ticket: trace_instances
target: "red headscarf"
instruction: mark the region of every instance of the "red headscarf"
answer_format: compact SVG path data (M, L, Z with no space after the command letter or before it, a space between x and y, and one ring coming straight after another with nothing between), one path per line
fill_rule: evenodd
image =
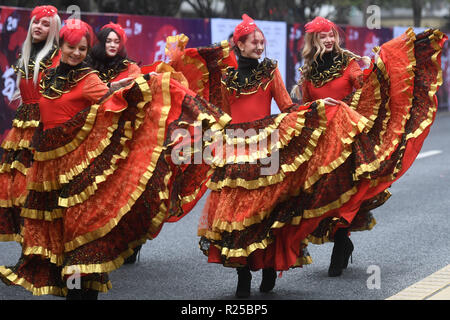
M322 17L317 17L305 25L305 32L307 33L328 32L332 29L338 30L335 24L329 20Z
M69 19L65 21L65 25L61 28L60 33L60 38L72 45L76 45L80 42L83 36L86 36L89 46L92 47L94 43L94 34L92 29L90 25L81 20L77 19Z
M55 6L47 5L43 5L45 6L38 6L33 9L30 15L30 19L31 18L35 17L36 20L39 20L44 17L51 17L55 16L58 12L57 8L53 7Z
M105 25L100 29L102 30L108 28L112 29L113 30L117 33L121 40L121 45L125 45L127 41L127 36L125 31L120 24L115 24L117 23L109 22L111 23Z
M233 34L233 40L236 45L238 41L241 37L250 34L256 30L260 30L259 29L253 19L246 14L243 14L242 17L243 21L239 24L236 27Z

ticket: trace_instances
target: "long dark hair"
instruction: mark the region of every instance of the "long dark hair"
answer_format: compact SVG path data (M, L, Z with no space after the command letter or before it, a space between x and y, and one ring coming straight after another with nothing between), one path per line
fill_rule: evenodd
M93 47L90 51L88 59L88 62L93 69L99 70L103 68L106 64L115 63L128 58L126 49L123 43L123 39L120 39L122 43L118 53L115 57L111 59L111 58L107 56L105 48L107 38L111 31L116 33L120 37L112 28L106 28L102 30L97 34L98 41Z

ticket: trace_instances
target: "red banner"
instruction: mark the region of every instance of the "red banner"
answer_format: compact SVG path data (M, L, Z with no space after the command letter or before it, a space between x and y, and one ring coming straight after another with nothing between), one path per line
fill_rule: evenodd
M130 58L142 65L152 64L155 60L165 60L165 41L167 36L183 33L189 37L189 47L205 46L211 44L211 27L209 19L179 19L175 18L132 15L90 14L81 14L81 18L92 26L95 32L99 31L101 27L111 21L122 24L128 36L127 50ZM0 64L1 72L0 91L2 95L0 99L0 142L9 129L17 106L11 104L10 100L16 88L16 77L10 65L15 63L28 29L30 9L0 6ZM345 33L342 46L360 55L372 55L372 48L392 39L393 35L392 28L372 29L348 26L342 28ZM289 91L299 79L299 73L298 68L302 66L301 51L303 45L304 29L304 24L287 25L286 72L286 86ZM450 104L449 98L450 92L450 54L449 45L447 41L442 54L443 79L444 83L438 93L439 108L447 108ZM61 14L62 20L68 18L70 14Z
M183 33L190 37L189 46L194 47L205 46L211 44L210 19L181 19L165 17L141 16L137 15L85 14L81 13L81 19L92 26L94 31L98 32L102 26L111 21L122 24L128 36L127 49L129 58L142 65L152 64L156 60L165 60L165 54L164 50L167 36ZM31 10L19 8L0 6L0 65L2 77L0 83L0 91L2 95L0 99L0 141L2 141L10 127L17 106L9 103L16 88L16 77L11 66L15 63L28 30L29 18ZM60 14L62 20L67 19L69 14Z
M342 41L342 47L347 49L361 56L365 55L371 57L373 56L372 48L379 46L393 38L393 31L391 28L371 29L360 27L347 26L341 27L345 34L345 37ZM304 43L304 24L293 24L288 26L288 43L286 55L287 59L286 63L287 67L286 84L288 91L298 82L300 75L299 69L302 65L301 50ZM443 74L443 83L437 95L439 103L438 108L445 110L450 108L450 43L447 41L443 49L441 58Z

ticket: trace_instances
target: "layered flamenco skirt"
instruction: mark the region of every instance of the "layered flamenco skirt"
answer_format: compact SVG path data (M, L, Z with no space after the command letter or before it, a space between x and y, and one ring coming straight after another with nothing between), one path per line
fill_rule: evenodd
M241 130L249 135L238 138L224 136L229 153L212 161L215 170L207 184L212 191L204 209L199 225L200 246L210 262L232 267L247 265L253 270L271 267L277 270L286 270L311 262L305 249L308 242L321 243L332 240L334 231L339 227L348 227L352 230L367 230L372 228L375 222L369 210L382 204L390 196L385 190L408 170L418 154L434 120L437 109L436 91L442 82L440 52L447 37L437 30L431 30L415 35L410 28L406 33L375 49L378 55L371 67L365 71L363 88L355 92L350 105L326 106L319 100L305 106L295 106L289 112L271 116L251 123L233 124L226 129ZM261 171L271 163L278 163L277 170L271 173Z
M156 237L167 220L177 221L192 208L207 188L201 188L209 177L211 170L199 171L193 170L193 162L175 165L171 153L179 138L180 129L192 144L200 130L221 130L230 119L218 109L172 79L173 73L165 73L151 76L146 75L137 79L132 85L117 92L101 103L90 106L62 125L45 131L40 126L33 138L34 160L26 175L26 196L20 209L20 215L23 220L22 237L22 256L14 267L0 267L0 277L7 284L19 285L36 295L49 294L65 296L77 275L81 275L81 288L107 292L111 287L107 273L120 267L136 246ZM2 225L10 217L2 215L0 219Z
M0 217L0 241L11 241L22 242L22 226L23 222L20 216L20 209L24 202L26 197L26 175L30 168L33 161L33 152L31 148L31 141L34 134L39 125L40 116L38 103L32 99L20 105L15 114L11 128L1 145L0 152L0 186Z

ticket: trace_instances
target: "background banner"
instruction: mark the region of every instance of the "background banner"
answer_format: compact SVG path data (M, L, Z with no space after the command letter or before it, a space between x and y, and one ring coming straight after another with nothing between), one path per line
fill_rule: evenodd
M164 49L167 36L183 33L189 37L188 47L206 46L227 39L241 20L216 18L210 19L181 19L177 18L133 15L81 13L81 18L92 26L95 32L99 31L101 27L111 21L121 24L125 29L128 37L127 50L130 58L142 66L150 64L157 60L166 60ZM16 89L16 77L11 66L15 63L26 35L29 22L31 9L0 6L0 71L1 75L0 84L0 142L10 128L17 105L9 103ZM299 79L298 68L302 66L301 51L304 39L304 24L286 24L285 22L256 20L257 25L262 29L267 40L267 46L264 56L278 61L279 70L289 92ZM372 29L348 26L340 26L344 32L343 47L348 49L360 55L372 55L372 48L381 44L404 32L406 28L397 27L393 28ZM447 40L442 54L443 84L438 93L439 107L444 110L450 109L450 56L449 43ZM272 107L272 113L279 113L278 107L273 102ZM67 19L70 14L60 13L62 20ZM423 29L415 29L419 32Z
M359 55L366 55L373 58L372 49L402 34L406 31L407 27L401 27L374 29L370 29L361 27L345 26L340 26L345 33L345 37L342 41L342 47L343 47ZM300 76L299 68L304 64L301 57L301 51L304 41L304 24L290 24L286 27L288 28L287 37L286 64L286 87L289 92L298 81ZM439 103L438 108L442 110L450 110L450 46L447 40L444 46L441 57L443 77L443 83L437 95ZM419 33L425 30L425 28L414 28L414 33Z
M189 46L195 47L209 45L211 41L210 23L208 19L180 19L168 17L162 17L131 15L117 15L81 13L81 19L90 24L97 34L102 26L111 21L122 24L128 36L127 50L129 58L142 65L152 64L156 60L165 60L165 54L164 50L167 36L183 33L190 37ZM0 6L0 67L1 71L0 90L1 94L0 103L0 142L4 138L11 125L15 110L19 106L9 103L16 88L16 77L11 67L16 61L23 42L25 40L30 20L30 9ZM67 19L70 14L60 13L61 20Z

